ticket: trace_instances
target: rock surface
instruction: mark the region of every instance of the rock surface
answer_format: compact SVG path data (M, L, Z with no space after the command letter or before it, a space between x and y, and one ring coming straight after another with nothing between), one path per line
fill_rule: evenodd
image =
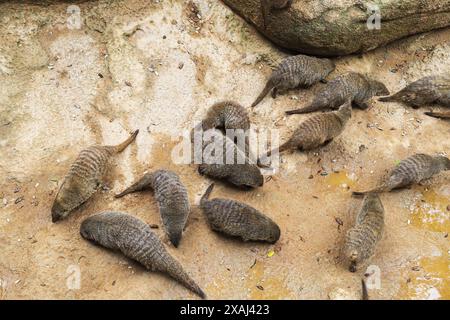
M378 0L372 2L375 7L365 1L357 0L324 0L294 0L290 9L275 11L268 17L266 29L264 27L260 0L222 0L230 7L276 44L302 53L327 56L342 55L364 52L381 46L398 39L411 35L445 27L450 25L450 0L432 0L428 1L416 0ZM367 22L374 12L372 9L378 7L381 20L380 29L369 30Z

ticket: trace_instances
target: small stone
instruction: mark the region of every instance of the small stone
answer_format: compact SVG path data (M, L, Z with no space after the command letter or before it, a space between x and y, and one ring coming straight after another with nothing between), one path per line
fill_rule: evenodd
M22 197L18 197L15 201L15 204L17 204L23 201L24 200L24 196L20 196Z
M329 299L332 300L355 300L360 298L358 297L356 297L354 293L351 293L346 290L342 288L336 287L338 288L335 288L330 292L328 294Z
M342 225L343 227L344 223L341 218L337 217L335 217L335 220L338 225L338 230Z

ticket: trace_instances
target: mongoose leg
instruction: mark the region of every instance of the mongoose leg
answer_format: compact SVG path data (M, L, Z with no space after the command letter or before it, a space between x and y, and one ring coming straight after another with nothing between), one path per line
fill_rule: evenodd
M272 93L271 94L273 99L275 99L277 95L278 91L277 93L278 89L275 87L272 91Z
M368 103L366 102L362 102L354 101L354 105L358 108L362 110L365 110L369 108L370 107Z

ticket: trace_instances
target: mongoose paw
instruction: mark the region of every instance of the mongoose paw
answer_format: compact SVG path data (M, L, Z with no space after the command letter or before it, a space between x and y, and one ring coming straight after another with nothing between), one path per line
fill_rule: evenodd
M206 173L206 166L204 165L199 165L198 169L198 173L201 175L205 175Z
M277 88L274 88L272 91L271 95L273 99L275 99L277 95Z
M368 103L367 102L364 102L360 103L356 103L357 108L362 109L360 110L365 110L369 108L370 107Z

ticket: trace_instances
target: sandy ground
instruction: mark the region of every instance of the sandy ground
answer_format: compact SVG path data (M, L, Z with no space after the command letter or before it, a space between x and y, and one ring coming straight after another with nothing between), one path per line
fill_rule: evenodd
M273 66L285 56L221 3L214 1L198 0L198 13L185 1L130 1L80 3L81 28L64 4L46 7L14 5L0 4L0 299L56 298L67 299L182 299L196 297L165 275L149 272L119 254L106 251L83 240L79 234L79 225L84 218L102 210L119 210L128 212L151 224L161 224L155 201L149 191L115 200L113 195L142 175L144 171L165 167L177 172L187 187L193 208L185 234L178 249L170 246L161 227L155 230L173 254L211 298L231 299L302 299L359 298L364 269L353 275L341 264L340 250L345 232L352 223L359 200L351 197L349 188L369 188L398 161L417 152L434 153L450 151L450 122L425 117L422 110L414 110L398 104L373 101L368 111L356 110L343 135L326 147L315 152L285 154L279 171L259 190L243 192L218 182L213 195L244 201L275 219L283 232L277 245L243 243L212 232L195 204L210 181L198 175L194 165L174 165L170 154L184 130L190 130L194 120L201 119L211 104L222 99L234 99L248 107L261 89ZM381 271L381 288L369 291L372 299L450 299L449 245L450 217L450 175L443 173L423 185L381 196L387 213L385 234L371 263ZM421 77L450 70L450 30L442 30L404 40L361 56L346 57L336 60L338 68L329 78L348 70L364 72L384 82L392 92ZM51 224L50 209L58 186L79 151L92 144L117 144L137 127L141 131L135 144L116 157L107 186L67 219L57 224ZM305 105L322 83L309 90L295 90L275 100L268 98L250 115L254 125L261 129L278 129L283 141L305 116L284 117L284 111ZM70 285L79 270L81 278L80 289Z

